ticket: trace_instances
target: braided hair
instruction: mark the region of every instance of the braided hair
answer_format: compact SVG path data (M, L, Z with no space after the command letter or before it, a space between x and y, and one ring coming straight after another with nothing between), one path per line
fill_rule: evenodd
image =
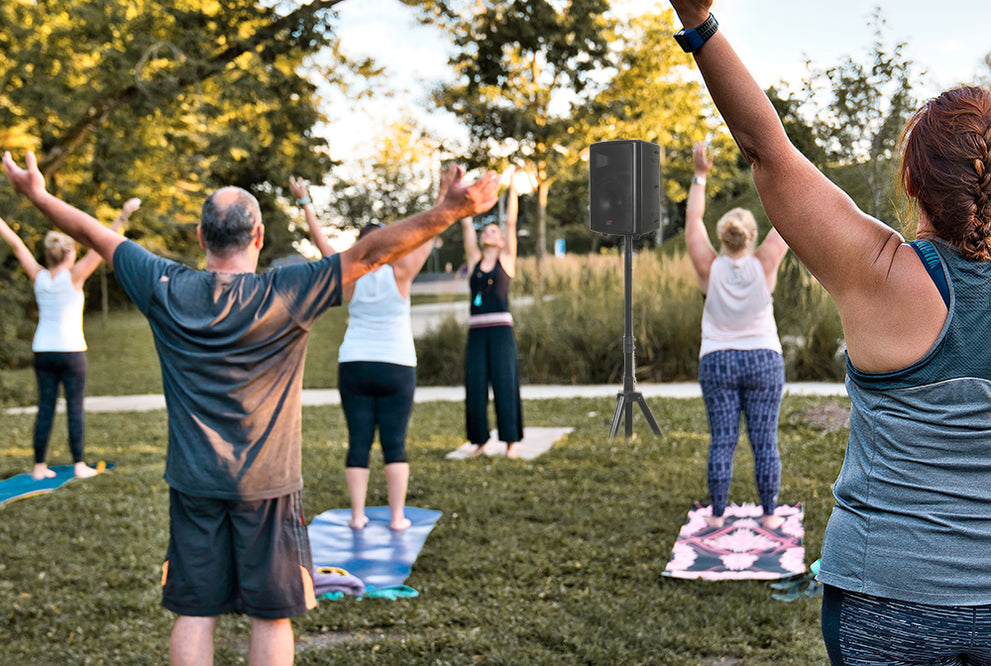
M937 236L957 247L964 258L973 261L991 261L991 92L980 87L962 87L948 91L929 101L911 117L902 135L903 154L900 175L905 190L917 203L936 231Z

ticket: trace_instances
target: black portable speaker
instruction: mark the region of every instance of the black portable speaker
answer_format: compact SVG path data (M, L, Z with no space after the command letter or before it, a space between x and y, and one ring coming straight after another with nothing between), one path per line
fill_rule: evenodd
M591 144L589 154L590 230L601 234L637 236L656 231L660 225L660 146L640 140L617 140Z

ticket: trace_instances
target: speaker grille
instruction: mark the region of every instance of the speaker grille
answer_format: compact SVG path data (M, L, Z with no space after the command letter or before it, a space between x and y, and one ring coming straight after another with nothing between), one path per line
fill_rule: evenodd
M589 160L590 228L593 232L615 235L640 235L658 230L660 219L660 148L655 144L634 140L624 140L594 143L590 147Z

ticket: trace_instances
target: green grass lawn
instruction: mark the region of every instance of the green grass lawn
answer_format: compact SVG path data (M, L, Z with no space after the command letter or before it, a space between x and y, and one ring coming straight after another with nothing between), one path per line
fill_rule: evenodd
M571 426L576 430L561 444L534 462L497 459L444 460L444 454L463 442L463 407L458 403L417 404L409 433L410 480L409 505L443 511L406 582L421 593L416 599L323 601L314 611L295 619L298 664L609 664L803 666L827 663L819 634L819 600L775 601L766 581L702 582L671 579L661 575L680 525L693 501L706 501L705 466L708 438L702 400L649 400L665 436L655 439L638 412L634 439L607 439L615 398L526 401L526 425ZM173 615L161 608L159 582L168 533L167 487L162 479L167 435L164 412L88 415L87 458L115 461L116 470L91 480L74 482L54 493L9 504L0 510L0 662L7 665L166 664ZM816 560L832 500L830 488L842 460L846 431L825 431L804 416L810 409L846 399L788 397L783 404L780 435L783 469L780 502L805 504L806 564ZM344 481L345 423L338 406L303 409L305 508L309 516L349 505ZM29 469L32 416L1 416L0 478ZM229 615L218 624L216 664L246 663L247 619ZM744 440L738 450L731 501L756 501L751 451ZM369 506L386 503L380 453L375 449ZM146 380L118 376L90 394L118 392L112 386L156 393ZM128 373L146 373L147 359L129 358L128 340L121 340L114 355ZM62 416L52 439L50 464L69 462ZM91 375L99 357L91 351Z

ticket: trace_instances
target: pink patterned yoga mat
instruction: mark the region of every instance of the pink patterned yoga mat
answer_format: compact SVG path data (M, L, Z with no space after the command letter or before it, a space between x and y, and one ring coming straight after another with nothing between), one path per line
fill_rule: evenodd
M761 525L762 510L760 505L748 504L730 505L724 513L725 523L722 528L713 528L706 525L705 517L711 515L711 507L698 505L691 509L673 547L671 560L663 571L663 575L677 578L715 580L776 579L789 577L805 572L802 517L803 513L802 505L779 505L775 513L787 519L778 529L768 530Z

